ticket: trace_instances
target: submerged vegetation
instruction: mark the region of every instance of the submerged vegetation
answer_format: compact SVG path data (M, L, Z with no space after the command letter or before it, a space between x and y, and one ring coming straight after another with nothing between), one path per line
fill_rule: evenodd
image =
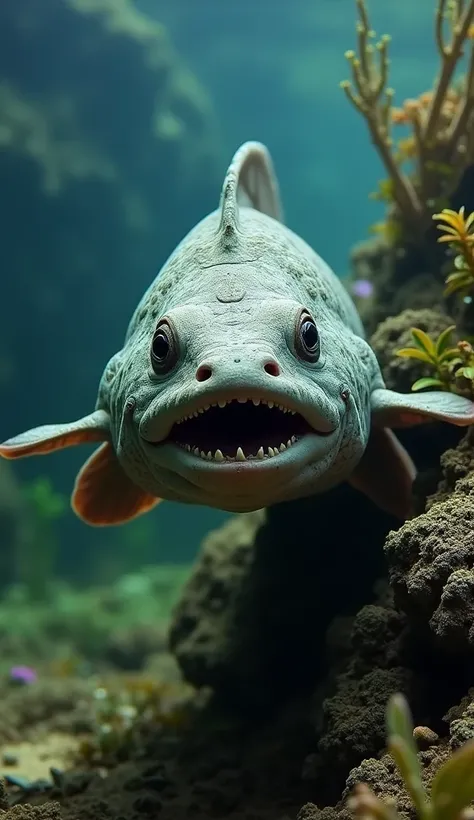
M397 351L398 355L405 358L416 359L431 366L434 375L417 379L412 386L413 392L427 388L446 390L474 398L474 350L470 340L459 340L455 346L451 340L456 327L452 325L447 328L434 340L425 332L419 328L412 328L413 347L406 347ZM447 243L453 257L453 269L446 277L445 297L456 293L460 294L469 305L472 300L470 293L474 290L474 212L465 217L465 208L461 207L458 212L450 209L443 209L440 213L434 214L432 218L438 222L437 228L443 232L438 238L438 243Z
M104 766L115 763L116 756L125 745L132 746L136 743L143 724L159 729L178 730L184 728L189 721L191 712L188 702L193 690L185 684L165 682L146 675L135 675L119 681L112 679L94 690L93 733L83 740L78 749L79 760L90 765L99 763Z
M388 173L388 178L380 183L378 197L392 205L385 227L385 235L393 239L402 234L408 236L422 236L428 228L433 211L448 205L465 172L474 160L473 122L474 115L474 0L437 0L435 23L435 36L440 62L438 76L433 89L405 102L399 108L394 106L394 90L389 87L389 36L385 35L378 42L371 26L365 0L356 0L359 17L357 24L357 50L346 51L353 81L345 80L340 84L351 103L364 116L373 143ZM408 127L408 135L398 140L393 135L396 126ZM468 66L464 78L459 78L458 73L467 50Z
M465 208L461 207L458 213L450 209L444 209L440 214L434 214L432 218L442 223L437 225L438 229L445 232L437 238L439 243L447 243L454 256L453 266L455 270L447 276L445 296L458 292L466 296L474 287L474 212L465 218Z
M439 768L431 783L429 799L423 783L422 771L414 738L414 729L409 709L404 697L400 695L393 695L389 702L387 712L388 749L396 764L415 809L418 820L472 820L474 812L468 808L474 797L474 740L470 740L454 752L450 758ZM400 816L394 806L377 797L367 785L359 784L349 802L349 806L359 820L395 820Z

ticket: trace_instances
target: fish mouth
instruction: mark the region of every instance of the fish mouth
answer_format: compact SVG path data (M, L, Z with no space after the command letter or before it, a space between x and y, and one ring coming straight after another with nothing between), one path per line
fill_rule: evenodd
M208 462L220 463L269 460L284 453L309 434L325 437L332 433L334 429L315 429L303 415L296 410L273 401L260 398L242 398L225 399L199 407L175 422L172 426L165 440L156 444L171 443ZM329 426L321 423L321 428Z

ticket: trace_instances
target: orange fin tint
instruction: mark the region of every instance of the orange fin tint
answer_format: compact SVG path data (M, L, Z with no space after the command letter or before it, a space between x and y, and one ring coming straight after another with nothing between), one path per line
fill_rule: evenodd
M34 455L42 455L68 447L96 441L103 441L109 439L109 415L103 410L97 410L89 415L71 423L45 425L31 429L4 442L0 446L0 456L9 459L14 459Z
M110 443L105 443L95 451L82 467L77 477L72 497L72 506L75 513L88 524L98 526L115 525L123 523L151 510L161 499L147 493L132 482L123 470Z
M412 513L412 486L416 473L416 469L408 453L392 432L385 428L373 427L365 453L349 480L350 484L365 494L383 510L403 520L409 518Z

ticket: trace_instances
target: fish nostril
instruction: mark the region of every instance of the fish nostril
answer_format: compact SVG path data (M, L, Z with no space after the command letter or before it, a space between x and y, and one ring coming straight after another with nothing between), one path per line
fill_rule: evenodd
M212 375L212 368L207 365L201 365L196 372L196 378L198 382L203 382L209 379Z
M276 377L280 375L280 370L279 366L276 361L270 360L265 363L264 368L265 372L270 375Z

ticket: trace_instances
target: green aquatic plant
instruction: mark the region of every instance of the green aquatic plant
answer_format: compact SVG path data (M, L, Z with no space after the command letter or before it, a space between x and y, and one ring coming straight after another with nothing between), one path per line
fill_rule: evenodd
M398 356L423 362L429 365L433 370L433 375L417 379L412 386L412 391L419 391L427 388L443 390L474 398L474 349L469 341L462 340L453 346L452 335L456 327L452 325L447 328L434 341L429 335L419 328L411 328L414 346L400 349L396 352Z
M408 704L402 694L396 694L390 698L387 709L387 726L388 750L396 764L415 809L418 820L472 820L474 813L469 807L474 798L474 739L469 741L455 751L447 761L440 767L432 780L428 794L423 784L422 771L414 738L414 729ZM394 805L381 799L365 784L358 784L349 802L349 807L360 820L396 820L400 817Z
M57 493L49 479L45 477L40 477L24 486L24 493L32 513L32 532L26 540L22 550L18 557L17 565L19 578L25 585L31 598L36 600L46 598L48 587L53 578L56 558L59 547L59 542L56 530L56 525L68 509L67 499L61 494Z
M156 732L165 729L178 732L188 726L192 715L191 698L194 689L186 684L160 681L146 675L139 674L105 682L94 690L94 717L92 734L84 739L78 748L78 759L90 765L112 766L123 748L127 748L127 755L139 742L141 729L145 726L153 726Z
M445 232L437 238L439 243L447 243L454 256L454 270L447 276L445 296L458 292L465 296L474 288L474 212L465 217L465 209L463 205L458 212L447 208L438 213L433 214L432 218L439 223L437 229Z
M67 502L65 497L55 491L51 482L47 477L40 477L33 481L25 487L25 494L27 498L32 505L37 516L41 521L50 523L60 518L65 512L67 508Z
M412 390L417 391L425 388L450 390L451 374L450 366L452 361L459 356L459 348L451 346L451 339L455 326L451 325L442 332L435 341L424 331L418 328L412 328L411 333L414 346L401 349L397 351L397 355L403 358L415 359L431 366L434 371L434 376L419 378L412 386Z
M474 161L474 146L470 136L474 119L474 0L436 0L435 40L441 64L433 89L422 94L418 98L406 100L400 109L393 106L394 90L389 87L389 36L385 35L378 40L370 24L366 0L356 0L358 19L356 26L358 49L347 51L345 55L351 70L352 79L342 81L341 86L350 102L366 121L372 141L388 174L388 178L379 183L377 197L390 204L388 222L399 222L407 232L423 234L428 225L433 209L445 202L456 189L464 172ZM466 51L469 57L465 78L458 84L456 76ZM408 127L410 134L397 141L393 131L398 126ZM388 235L397 236L396 229L390 228Z

